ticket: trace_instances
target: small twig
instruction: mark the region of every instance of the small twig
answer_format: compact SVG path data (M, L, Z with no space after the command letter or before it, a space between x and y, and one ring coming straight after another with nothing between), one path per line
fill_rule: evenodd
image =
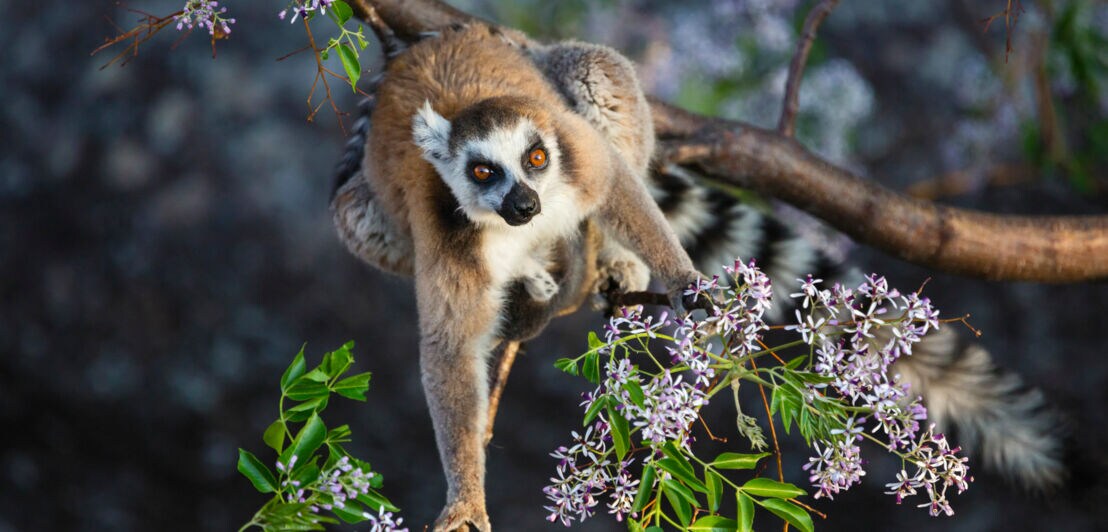
M827 519L827 515L819 511L811 506L804 503L796 499L789 499L789 501L795 504L804 508L810 512L817 514L821 519Z
M715 436L710 429L705 421L701 415L698 418L705 430L710 440L718 442L725 443L728 441L727 438L719 437Z
M1007 63L1012 47L1011 42L1012 33L1015 29L1019 19L1024 10L1020 0L1007 0L1006 8L1000 12L982 20L983 28L983 33L987 33L992 23L999 18L1003 18L1005 23L1006 37L1006 44L1005 63Z
M970 324L968 320L972 315L968 313L960 317L940 320L939 319L940 323L952 323L957 322L961 323L973 333L975 337L980 338L982 335L982 331L976 328Z
M787 137L793 137L795 133L795 121L798 110L798 96L801 79L819 26L827 16L838 4L840 0L823 0L810 11L805 20L800 39L789 69L782 112L777 129L779 133Z
M488 417L485 439L485 446L492 440L494 423L498 408L499 402L507 382L508 377L512 366L521 348L521 343L517 341L510 341L505 344L502 352L494 385L489 398Z
M309 122L313 121L315 116L322 107L324 103L329 103L338 120L341 129L344 135L347 133L342 119L344 113L340 111L333 98L326 76L327 69L324 65L319 48L316 45L313 34L310 28L308 17L301 17L304 26L309 40L310 47L313 51L317 66L317 72L310 91L307 102L310 112L307 118ZM313 109L312 105L312 100L314 96L317 85L321 80L325 91L325 100Z
M183 13L183 11L177 11L163 17L159 17L139 10L129 9L127 10L140 15L140 22L131 30L121 33L114 38L106 39L104 43L89 54L94 55L119 43L130 40L131 42L121 51L99 68L102 70L121 60L120 65L124 66L137 56L139 47L150 39L166 26L173 22L175 18ZM122 31L118 25L108 20L118 31Z
M773 442L779 481L784 482L782 461L780 447L776 433L775 425L768 400L763 385L758 383L759 390L767 416L771 431L771 437ZM753 369L757 370L757 366L755 360L751 357L750 362ZM784 531L788 532L788 524L786 521Z

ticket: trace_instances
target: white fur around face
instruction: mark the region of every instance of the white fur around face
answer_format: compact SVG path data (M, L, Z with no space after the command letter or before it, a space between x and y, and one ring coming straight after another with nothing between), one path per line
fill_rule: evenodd
M449 155L448 142L451 130L450 122L433 110L429 101L425 100L423 104L413 119L413 141L423 150L423 157L434 165L447 160Z

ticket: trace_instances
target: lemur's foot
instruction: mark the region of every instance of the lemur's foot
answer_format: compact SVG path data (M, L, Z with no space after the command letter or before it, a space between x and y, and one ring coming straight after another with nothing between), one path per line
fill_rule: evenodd
M598 281L597 292L604 292L615 291L620 293L639 292L648 289L650 278L650 271L647 266L635 257L624 260L615 260L600 265L598 269Z
M471 526L475 528L480 532L491 532L491 526L483 501L478 501L463 499L459 499L448 505L442 512L437 520L433 529L434 532L469 532Z
M558 291L559 287L557 283L547 271L540 269L526 275L523 279L524 285L528 293L534 301L543 302L549 301Z

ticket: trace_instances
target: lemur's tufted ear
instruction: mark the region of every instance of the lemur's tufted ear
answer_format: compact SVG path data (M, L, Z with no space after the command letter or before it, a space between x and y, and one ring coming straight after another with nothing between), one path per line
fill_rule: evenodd
M424 104L413 118L413 140L422 149L424 158L432 163L445 161L449 156L448 141L451 129L450 122L433 110L429 102L425 100Z

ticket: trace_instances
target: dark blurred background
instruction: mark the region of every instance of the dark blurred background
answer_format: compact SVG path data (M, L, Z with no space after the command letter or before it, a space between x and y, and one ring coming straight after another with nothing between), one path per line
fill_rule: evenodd
M302 27L276 20L282 2L225 2L239 22L214 61L205 35L195 33L171 50L177 32L170 27L125 68L98 69L109 57L88 53L114 31L108 19L129 27L136 18L109 0L0 2L0 102L0 530L236 530L264 500L234 469L239 446L269 457L259 436L276 414L279 374L304 341L311 360L353 338L358 370L375 372L368 403L334 402L324 419L353 426L356 452L385 474L387 492L415 530L434 519L445 488L417 373L415 316L411 283L369 269L347 254L334 235L327 207L330 173L345 138L326 108L313 124L304 120L314 64L306 54L274 60L306 44ZM1104 213L1108 205L1108 6L1088 0L1026 1L1006 59L1003 24L983 34L980 20L1003 9L1006 1L845 0L821 29L801 96L800 139L826 157L891 187L960 206L1010 213ZM1105 523L1108 368L1104 337L1108 289L1103 283L1062 286L987 282L937 274L858 246L850 254L864 270L882 272L903 289L933 278L926 290L948 316L969 313L997 361L1042 389L1065 414L1062 430L1071 435L1072 488L1054 496L1029 495L977 467L972 490L954 500L957 516L939 520L881 493L898 466L873 448L863 485L818 508L829 515L822 530L1094 530ZM573 37L611 44L638 60L648 90L695 110L771 125L776 122L785 69L809 3L796 0L544 2L474 1L455 5L548 39ZM547 530L541 489L554 466L547 454L581 423L577 407L582 384L551 367L556 357L579 353L600 316L583 313L555 322L516 363L489 452L488 505L499 530ZM792 442L785 466L790 479L802 485L805 453ZM183 1L133 0L128 6L156 13L176 11ZM598 516L580 529L617 530L615 522ZM354 110L356 96L336 86L341 108Z

